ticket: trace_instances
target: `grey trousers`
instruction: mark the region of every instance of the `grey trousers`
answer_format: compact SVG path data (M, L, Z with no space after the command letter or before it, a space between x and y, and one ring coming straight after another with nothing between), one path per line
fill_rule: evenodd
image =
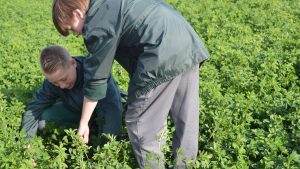
M173 136L172 145L173 153L176 161L175 168L186 168L186 161L196 159L198 148L199 124L199 69L198 65L190 70L178 76L173 79L158 86L145 95L140 97L132 102L128 104L128 108L126 114L125 119L129 137L137 160L139 164L140 168L164 168L164 156L161 149L165 143L162 134L167 125L167 117L170 114L175 125L175 132Z

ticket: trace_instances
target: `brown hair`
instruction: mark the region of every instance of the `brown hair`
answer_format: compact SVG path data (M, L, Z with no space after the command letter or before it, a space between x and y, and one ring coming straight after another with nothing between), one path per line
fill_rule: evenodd
M40 58L40 63L43 73L49 74L53 73L59 69L62 68L67 68L69 60L71 60L71 57L68 52L64 47L60 46L50 46L45 48L41 51Z
M56 28L61 35L65 36L69 35L69 32L67 28L66 29L66 24L70 24L69 23L72 19L73 15L73 11L77 9L81 10L84 14L87 11L89 3L89 0L55 0L53 1L52 16L53 22Z

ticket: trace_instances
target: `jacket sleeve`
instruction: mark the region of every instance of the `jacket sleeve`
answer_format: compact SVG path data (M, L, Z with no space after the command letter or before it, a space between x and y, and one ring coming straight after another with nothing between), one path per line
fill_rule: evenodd
M106 96L107 84L107 79L109 78L115 54L118 46L121 27L121 20L119 12L119 7L112 1L108 1L108 6L111 8L106 8L106 5L100 6L98 10L92 16L88 16L90 21L85 24L84 33L84 41L86 46L89 53L84 62L84 95L91 100L96 101L102 99Z
M57 88L51 84L51 83L46 80L45 79L42 88L37 91L34 96L30 102L27 106L26 110L23 114L22 122L21 127L26 133L28 138L29 137L33 137L37 133L38 123L43 111L55 103L58 98Z

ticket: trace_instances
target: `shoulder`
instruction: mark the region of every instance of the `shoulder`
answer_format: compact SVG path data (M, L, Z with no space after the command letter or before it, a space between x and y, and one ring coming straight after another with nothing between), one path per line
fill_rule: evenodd
M92 1L91 0L91 4L86 14L85 23L84 22L83 33L84 35L89 37L90 34L97 34L99 31L108 33L113 35L119 27L120 23L122 19L123 4L122 0L100 0L94 1L96 0Z

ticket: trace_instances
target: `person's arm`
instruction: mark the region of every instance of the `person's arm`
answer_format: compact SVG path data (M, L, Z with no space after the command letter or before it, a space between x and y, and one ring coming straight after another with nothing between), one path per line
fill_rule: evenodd
M99 10L92 16L88 16L90 21L86 23L85 28L89 32L84 32L84 41L89 53L84 62L84 98L82 114L77 134L83 138L87 143L89 134L88 123L98 101L106 96L107 85L107 81L110 75L112 65L117 48L121 29L119 22L121 22L121 18L117 18L116 16L123 17L120 15L118 15L119 10L115 3L109 1L110 8L106 8L105 5L101 6ZM100 23L94 19L103 18Z
M55 103L55 102L58 97L54 89L54 87L47 81L45 79L42 88L37 91L32 99L28 105L25 112L24 111L22 120L21 125L21 129L25 131L27 135L27 137L32 137L36 135L39 121L43 111Z
M85 143L88 143L89 139L89 128L88 123L95 108L98 102L99 101L94 101L89 99L85 97L84 96L83 107L80 123L77 134L82 137Z
M89 54L85 60L84 65L84 75L85 79L84 88L84 97L82 113L80 122L77 134L82 137L85 143L88 143L89 134L89 130L88 123L93 112L99 100L103 99L106 95L107 85L107 81L110 75L113 60L116 49L116 44L112 40L108 40L108 37L106 37L107 41L99 43L93 42L97 44L89 44L92 45L97 45L99 49L95 51L89 50ZM89 43L93 43L90 40ZM106 36L104 35L98 35L101 36ZM97 37L98 38L102 39L101 37Z

